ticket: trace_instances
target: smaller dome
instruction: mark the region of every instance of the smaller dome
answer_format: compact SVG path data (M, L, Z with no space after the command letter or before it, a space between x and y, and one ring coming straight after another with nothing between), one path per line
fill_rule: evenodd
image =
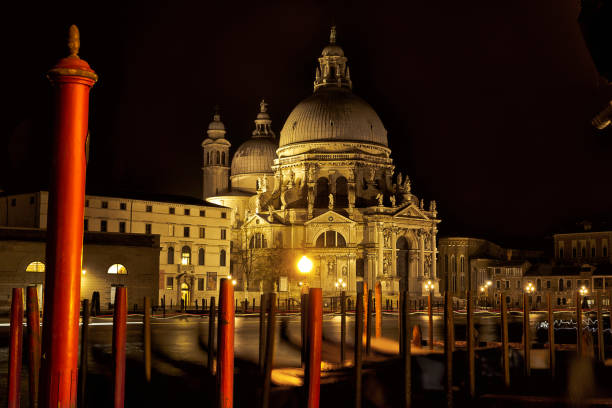
M265 173L274 174L271 167L277 157L276 152L278 147L272 138L252 138L243 143L237 150L232 158L231 167L231 176L254 173Z
M226 133L226 130L223 122L221 120L220 115L218 112L214 114L213 119L210 123L208 127L207 134L209 138L216 140L224 137Z
M333 56L344 57L344 53L342 48L340 46L333 44L326 46L322 51L321 57L322 56L323 57L329 56Z

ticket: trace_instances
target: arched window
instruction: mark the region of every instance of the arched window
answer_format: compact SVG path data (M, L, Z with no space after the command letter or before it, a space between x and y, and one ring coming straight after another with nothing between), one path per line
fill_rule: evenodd
M591 248L591 257L595 257L596 255L596 249L593 245Z
M167 254L167 263L170 264L174 264L174 248L172 247L168 247Z
M329 204L329 186L327 177L322 177L317 180L316 187L316 194L314 207L318 208L327 208Z
M200 248L198 251L198 264L200 265L204 265L205 263L205 252L203 248Z
M336 179L336 186L335 205L339 208L348 208L348 183L345 177L341 176Z
M191 251L189 247L188 246L184 246L181 251L181 264L184 265L190 265L191 263Z
M29 264L26 268L26 272L45 272L45 264L42 262L38 261L34 261Z
M225 152L222 152L221 161L222 164L225 165L226 156Z
M563 258L564 252L562 247L560 248L559 249L559 258Z
M220 252L220 266L226 266L226 252L223 248Z
M464 256L461 256L460 259L460 272L463 273L464 273Z
M454 255L452 255L451 258L451 264L453 269L452 271L455 275L457 272L457 265L456 260Z
M119 264L114 264L110 266L107 272L109 274L119 274L124 275L122 274L127 274L127 270L123 265Z
M220 164L220 152L218 151L216 151L216 164Z
M206 157L205 164L210 164L210 152L206 152Z
M564 289L564 281L563 279L559 279L559 291L563 291Z
M536 281L536 289L539 291L543 290L542 289L541 279L540 281L539 277Z
M260 233L256 233L251 236L249 244L249 248L253 249L254 248L258 249L261 248L267 248L267 241L264 234Z
M587 247L583 246L581 248L581 255L583 258L586 257L586 248Z
M335 231L330 230L320 234L316 241L316 247L322 248L327 247L346 247L346 241L342 234Z

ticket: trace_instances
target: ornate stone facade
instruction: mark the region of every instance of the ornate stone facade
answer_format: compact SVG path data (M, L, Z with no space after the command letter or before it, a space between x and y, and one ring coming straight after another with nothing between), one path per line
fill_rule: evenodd
M409 178L394 174L394 166L385 128L375 111L363 100L352 93L352 81L344 52L335 42L336 34L333 28L329 43L318 60L313 95L297 105L290 114L281 131L277 155L270 167L272 174L265 189L259 189L245 201L235 196L211 197L209 201L240 209L234 224L234 274L244 272L252 280L249 263L257 253L278 253L279 258L268 266L280 272L270 275L280 279L287 274L289 291L298 291L300 282L322 287L325 296L334 296L346 284L345 291L355 293L358 281L367 281L370 289L380 280L386 296L395 296L403 288L408 289L412 296L423 296L423 281L432 280L438 289L436 237L438 220L435 201L425 210L424 201L413 194ZM303 255L310 257L315 264L310 277L298 277L294 263ZM285 259L290 259L289 267L280 267ZM251 259L239 254L250 253Z

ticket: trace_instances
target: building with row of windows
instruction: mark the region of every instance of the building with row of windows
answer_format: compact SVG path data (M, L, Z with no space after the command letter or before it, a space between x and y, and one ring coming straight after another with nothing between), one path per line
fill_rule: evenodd
M85 212L84 227L85 231L121 234L158 235L160 244L156 287L159 299L166 297L166 304L178 305L183 301L189 306L215 295L218 289L219 278L228 276L230 269L230 242L229 238L230 224L229 209L213 204L194 199L179 197L134 198L87 195L85 199ZM32 193L0 196L0 226L46 229L48 194L45 190Z

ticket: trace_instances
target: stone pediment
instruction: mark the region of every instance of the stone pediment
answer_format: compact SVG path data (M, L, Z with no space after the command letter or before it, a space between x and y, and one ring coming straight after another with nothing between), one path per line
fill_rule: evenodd
M246 220L243 226L244 227L264 226L271 225L271 224L265 217L260 214L253 214Z
M413 219L432 220L429 216L425 214L424 210L420 208L413 204L410 205L398 211L393 217L396 218L408 218Z
M330 210L304 223L305 225L322 224L352 224L356 223L352 220L332 210Z

